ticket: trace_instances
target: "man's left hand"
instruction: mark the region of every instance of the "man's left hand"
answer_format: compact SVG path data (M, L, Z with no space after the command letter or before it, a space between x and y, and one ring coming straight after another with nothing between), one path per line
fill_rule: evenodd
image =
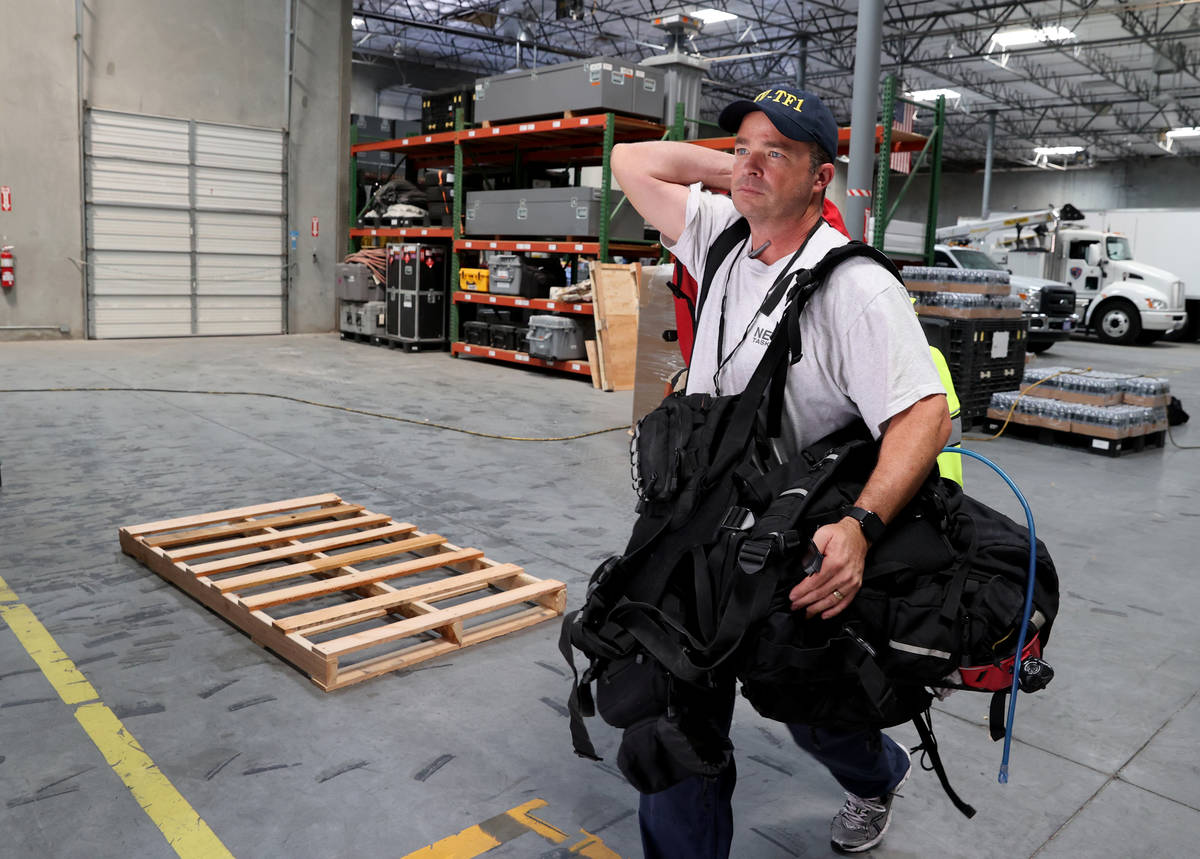
M868 545L858 522L851 518L843 518L838 522L820 527L813 535L813 542L824 557L819 572L804 579L789 594L792 610L805 610L808 617L819 615L824 619L829 619L841 613L861 588L864 566Z

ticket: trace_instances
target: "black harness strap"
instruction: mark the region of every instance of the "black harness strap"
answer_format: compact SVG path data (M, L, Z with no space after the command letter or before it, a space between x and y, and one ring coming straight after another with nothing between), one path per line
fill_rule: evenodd
M568 700L569 725L574 749L577 755L594 760L602 760L595 750L583 721L583 717L592 717L595 713L594 702L589 688L590 678L585 675L585 681L581 683L574 661L570 633L570 629L578 620L578 610L569 614L564 620L559 641L559 650L571 669L573 677L572 685Z
M715 239L706 256L702 277L699 282L693 322L698 323L712 282L718 269L736 246L750 237L750 226L744 217L735 221L723 230Z
M969 819L976 815L976 810L960 798L950 785L938 749L937 742L932 730L931 724L927 721L930 717L928 710L913 719L913 723L916 728L921 741L912 751L923 751L929 759L930 766L936 774L945 792L957 809Z

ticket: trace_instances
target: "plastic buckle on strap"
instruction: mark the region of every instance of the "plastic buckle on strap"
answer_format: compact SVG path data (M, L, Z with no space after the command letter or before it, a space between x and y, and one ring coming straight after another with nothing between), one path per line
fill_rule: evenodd
M775 534L777 545L784 556L790 558L797 557L804 577L811 576L820 570L823 560L823 556L816 547L811 538L805 537L795 530L789 530Z
M603 562L593 575L586 591L585 602L592 600L598 590L605 585L623 560L622 556L611 556Z
M777 535L773 534L764 538L748 539L743 542L738 552L738 563L743 572L747 574L756 574L763 569L776 546Z
M751 527L755 524L756 520L752 512L747 508L738 506L734 506L727 511L718 529L731 530L745 530Z

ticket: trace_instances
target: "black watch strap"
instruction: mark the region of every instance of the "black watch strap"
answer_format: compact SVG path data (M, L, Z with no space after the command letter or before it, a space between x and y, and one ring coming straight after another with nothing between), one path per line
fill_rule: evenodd
M880 517L875 513L856 506L852 506L845 509L845 515L858 521L864 536L869 544L874 544L883 536L886 526Z

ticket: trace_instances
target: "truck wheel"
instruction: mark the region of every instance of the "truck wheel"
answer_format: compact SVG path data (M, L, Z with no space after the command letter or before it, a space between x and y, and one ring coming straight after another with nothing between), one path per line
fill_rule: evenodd
M1093 322L1093 327L1102 342L1125 345L1133 344L1141 332L1141 323L1140 316L1135 306L1127 300L1118 298L1107 301L1095 311Z
M1027 351L1039 355L1050 349L1055 341L1039 340L1035 340L1031 338L1027 342Z

